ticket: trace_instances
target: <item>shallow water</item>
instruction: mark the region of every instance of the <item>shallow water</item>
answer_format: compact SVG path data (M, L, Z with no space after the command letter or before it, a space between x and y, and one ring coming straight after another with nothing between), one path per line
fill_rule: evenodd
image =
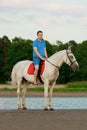
M87 109L87 97L54 97L53 100L53 108L56 109ZM15 97L0 97L0 110L6 110L13 109L17 109L17 98ZM28 109L43 109L43 104L44 98L42 97L26 97L26 105Z

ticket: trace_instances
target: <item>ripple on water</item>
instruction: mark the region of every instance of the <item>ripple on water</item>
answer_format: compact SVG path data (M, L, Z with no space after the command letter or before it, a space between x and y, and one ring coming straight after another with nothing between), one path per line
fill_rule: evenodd
M53 100L53 108L56 109L87 109L87 97L54 97ZM1 97L0 100L0 110L4 109L3 110L13 109L17 109L17 98L15 97ZM43 109L43 104L44 98L42 97L26 97L26 104L28 109Z

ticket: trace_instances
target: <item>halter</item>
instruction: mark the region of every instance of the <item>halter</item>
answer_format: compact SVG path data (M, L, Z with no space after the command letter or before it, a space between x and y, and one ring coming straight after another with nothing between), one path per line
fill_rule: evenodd
M66 49L66 53L69 60L71 64L69 65L71 66L76 62L78 61L74 60L76 61L72 61L68 54L71 54L73 52L68 52Z

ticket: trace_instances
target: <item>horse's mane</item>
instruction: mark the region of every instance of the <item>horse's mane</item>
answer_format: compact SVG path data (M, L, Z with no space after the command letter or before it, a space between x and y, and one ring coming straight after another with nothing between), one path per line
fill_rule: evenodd
M56 52L52 55L48 58L56 57L54 56L59 55L65 51L65 49L63 50L59 50L61 51Z

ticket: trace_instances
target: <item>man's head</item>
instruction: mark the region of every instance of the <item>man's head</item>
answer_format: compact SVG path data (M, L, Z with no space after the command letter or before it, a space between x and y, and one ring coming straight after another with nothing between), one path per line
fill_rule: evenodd
M43 38L43 32L42 31L38 31L37 34L37 38L40 40L44 39Z

